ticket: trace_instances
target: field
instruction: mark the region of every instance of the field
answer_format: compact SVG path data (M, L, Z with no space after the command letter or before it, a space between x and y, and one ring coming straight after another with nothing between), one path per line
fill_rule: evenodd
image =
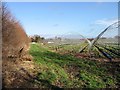
M54 51L62 54L67 53L74 55L80 56L84 58L84 56L89 58L92 57L96 59L105 59L107 60L112 59L113 61L115 60L119 60L120 56L119 49L120 51L120 46L117 41L116 39L100 39L92 46L91 51L90 53L89 50L89 45L87 41L86 43L86 40L75 39L71 40L73 39L68 39L67 41L67 39L63 41L61 40L62 41L52 40L54 41L51 41L55 43L46 44L45 46Z
M120 63L118 62L99 62L96 60L92 60L88 58L78 57L74 54L76 54L79 47L79 45L77 46L72 45L59 46L59 48L57 47L59 49L56 49L55 45L47 45L35 44L31 44L30 52L29 52L33 57L36 64L38 65L39 69L38 73L36 77L38 81L34 81L34 83L38 86L42 88L76 88L80 87L81 88L111 88L120 87L120 83L119 85L120 79L120 69L119 71ZM68 51L71 50L73 51Z

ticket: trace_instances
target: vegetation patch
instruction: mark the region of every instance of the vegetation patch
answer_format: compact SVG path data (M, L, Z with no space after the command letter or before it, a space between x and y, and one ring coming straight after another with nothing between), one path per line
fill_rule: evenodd
M85 88L83 87L90 88L104 88L113 87L117 87L118 80L117 79L119 75L118 74L112 75L114 74L109 71L110 67L112 67L112 64L108 63L103 64L102 62L93 61L75 57L70 54L66 54L62 55L58 53L54 52L53 52L48 48L45 47L45 46L38 44L32 44L30 49L30 53L33 57L35 61L38 65L40 69L37 76L39 80L45 80L51 84L52 85L59 87L67 87L67 88L71 87L78 88L76 87ZM104 65L106 64L110 66L108 66Z

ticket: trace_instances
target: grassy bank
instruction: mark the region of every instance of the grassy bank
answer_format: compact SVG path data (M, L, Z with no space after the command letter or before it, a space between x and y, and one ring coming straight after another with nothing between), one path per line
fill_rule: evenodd
M71 88L79 88L77 87L84 88L101 88L114 87L118 87L119 80L120 76L118 71L116 70L118 69L113 70L111 69L113 68L111 63L102 63L100 62L83 59L77 58L71 55L67 54L61 55L61 54L50 51L49 49L39 44L32 44L30 50L30 54L33 56L34 60L39 67L40 69L38 73L37 77L40 81L44 81L44 85L41 87L44 87L49 88L48 83L57 87L61 87L66 88L64 87ZM115 71L114 75L113 73L112 70L113 71ZM41 82L40 82L41 84L43 83Z

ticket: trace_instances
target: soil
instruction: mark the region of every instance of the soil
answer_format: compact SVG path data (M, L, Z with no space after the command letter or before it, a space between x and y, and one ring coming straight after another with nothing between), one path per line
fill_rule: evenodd
M35 64L32 60L30 56L27 55L25 59L25 55L24 58L3 58L2 65L2 75L3 81L2 79L3 85L2 84L3 88L18 88L23 87L21 88L30 87L35 87L32 85L35 85L31 82L34 80L32 80L35 76L37 72L37 69Z
M90 57L90 55L86 54L78 53L77 52L74 56L78 58L81 58L93 60L103 62L110 62L110 60L106 58L100 58ZM111 62L120 62L120 58L115 58L111 60L113 61Z

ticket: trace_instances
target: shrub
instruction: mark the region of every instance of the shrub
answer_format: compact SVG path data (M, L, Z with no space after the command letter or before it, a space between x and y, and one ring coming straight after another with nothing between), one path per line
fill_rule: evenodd
M17 21L15 17L13 17L10 11L7 7L6 4L3 3L2 6L2 54L3 52L2 56L4 57L13 55L11 56L17 56L17 57L23 54L28 50L29 46L29 41L28 37L19 21Z

